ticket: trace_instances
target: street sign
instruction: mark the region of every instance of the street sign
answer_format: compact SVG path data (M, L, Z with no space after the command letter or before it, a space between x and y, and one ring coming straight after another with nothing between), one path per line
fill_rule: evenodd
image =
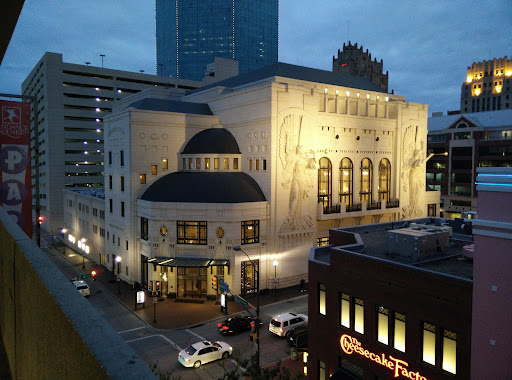
M219 287L219 289L221 293L225 292L225 289L224 284L220 284Z
M222 285L224 284L224 279L222 278L219 279L219 284Z
M227 283L225 283L223 278L220 278L219 281L219 286L220 292L225 292L225 286L227 286Z
M243 306L247 308L248 306L248 302L245 300L237 296L235 296L235 302L236 302Z
M153 304L156 304L158 301L158 297L153 297Z
M84 280L90 278L91 278L91 274L84 274L82 275L76 276L72 278L72 281L77 281Z

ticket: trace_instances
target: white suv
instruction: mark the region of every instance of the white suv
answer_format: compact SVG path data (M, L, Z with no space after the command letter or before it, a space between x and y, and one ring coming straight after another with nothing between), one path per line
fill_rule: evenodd
M303 326L307 326L308 322L308 316L303 314L285 313L272 318L269 324L269 331L279 336L285 336L292 330L298 327Z
M86 297L90 295L90 289L88 285L85 281L73 281L73 284L82 295Z

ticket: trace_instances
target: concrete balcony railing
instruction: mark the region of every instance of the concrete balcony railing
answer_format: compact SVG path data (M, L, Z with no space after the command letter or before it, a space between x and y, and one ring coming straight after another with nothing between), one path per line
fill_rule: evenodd
M324 207L320 202L317 206L317 219L322 220L339 219L353 217L360 217L370 215L377 215L390 214L399 212L399 199L393 199L388 202L385 200L380 200L371 204L367 205L366 201L349 205L342 202L333 205L329 207Z
M0 206L0 327L12 379L157 379L149 368L120 337L91 304L84 298L41 250L14 222L4 209Z

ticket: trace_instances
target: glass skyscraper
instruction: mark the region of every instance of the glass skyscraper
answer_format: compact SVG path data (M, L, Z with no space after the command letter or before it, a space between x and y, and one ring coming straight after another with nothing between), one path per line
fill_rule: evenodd
M239 73L243 73L278 62L278 18L279 0L156 0L156 39L157 75L176 77L185 79L202 80L206 72L207 65L213 62L215 56L239 61Z

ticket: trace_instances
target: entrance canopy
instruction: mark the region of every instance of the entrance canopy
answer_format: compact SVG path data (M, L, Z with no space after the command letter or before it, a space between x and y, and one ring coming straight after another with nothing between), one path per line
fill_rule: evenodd
M223 259L212 259L198 258L180 257L174 258L162 257L156 258L148 259L148 263L165 266L174 267L202 267L221 266L225 266L229 265L229 260Z

